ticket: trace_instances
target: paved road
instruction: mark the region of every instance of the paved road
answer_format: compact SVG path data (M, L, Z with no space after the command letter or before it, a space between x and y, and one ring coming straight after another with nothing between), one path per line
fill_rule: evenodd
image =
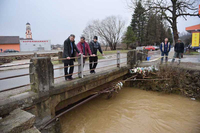
M184 55L182 59L181 58L181 62L185 62L196 63L200 63L200 55ZM157 59L155 58L160 58L161 56L160 51L150 51L149 54L150 57L151 55L151 59L149 60ZM172 48L169 54L169 62L171 62L174 55L174 48ZM176 57L175 63L176 62L178 61Z
M22 76L24 77L12 78L13 79L0 80L0 90L8 89L9 88L18 86L26 84L29 84L30 82L29 76ZM23 69L14 70L4 71L0 71L0 78L11 76L23 74L29 73L29 69L27 68ZM97 67L97 68L101 67L103 67L116 64L116 60L112 59L114 60L108 59L102 59L104 60L100 60L98 61L102 63L99 63ZM63 76L64 74L64 70L62 69L58 69L54 71L54 77L56 77ZM60 78L55 80L55 83L58 82L64 81L64 78ZM84 70L89 70L89 66L87 63L84 68ZM78 71L78 67L76 66L75 65L74 72L76 72ZM121 62L126 62L126 58L122 59L121 58ZM62 63L61 65L56 65L55 68L59 67L63 67ZM101 61L105 61L106 60L110 60L107 62L101 62ZM88 71L83 74L89 74L89 71ZM98 69L97 70L97 72L102 70ZM77 77L77 75L74 75L74 77ZM88 62L89 61L85 62L88 63ZM114 65L113 67L115 67Z

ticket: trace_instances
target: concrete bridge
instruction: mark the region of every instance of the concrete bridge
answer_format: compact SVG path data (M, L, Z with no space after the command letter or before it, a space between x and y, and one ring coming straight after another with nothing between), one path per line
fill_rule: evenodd
M128 70L133 67L137 65L138 61L146 60L146 55L138 51L129 51L127 54L127 65L120 67L120 63L118 61L117 67L110 69L82 78L76 79L72 81L68 81L56 83L54 83L54 73L53 66L49 57L33 57L29 68L30 72L31 90L19 95L13 96L5 100L0 101L0 115L3 119L0 122L0 131L3 132L32 132L39 132L36 128L39 128L52 118L56 116L56 112L67 107L85 98L94 94L99 91L108 87L112 82L121 80L128 74ZM40 132L46 132L59 133L60 131L59 125L59 121L54 121ZM18 124L15 123L17 118Z

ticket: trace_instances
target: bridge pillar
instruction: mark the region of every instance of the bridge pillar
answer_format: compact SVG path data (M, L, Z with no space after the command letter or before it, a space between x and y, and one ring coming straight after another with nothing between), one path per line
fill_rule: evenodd
M127 64L128 68L132 68L137 65L137 51L135 50L131 50L133 51L129 51L127 54Z
M36 108L36 127L38 127L42 125L52 118L55 114L52 114L51 108L52 104L51 98L49 97L48 96L49 90L53 89L54 80L54 76L53 65L51 62L51 59L48 57L33 57L30 62L31 62L30 67L29 65L29 70L31 74L30 78L30 82L34 84L32 85L31 86L31 90L38 94L38 98L39 97L45 96L46 100L42 102L40 102L35 106ZM53 127L52 125L51 128Z
M42 95L49 91L52 87L54 82L54 78L53 65L51 62L51 59L48 57L34 57L29 61L33 64L30 64L29 68L30 74L31 72L30 78L30 82L34 84L32 85L31 86L31 90L39 94L40 95Z

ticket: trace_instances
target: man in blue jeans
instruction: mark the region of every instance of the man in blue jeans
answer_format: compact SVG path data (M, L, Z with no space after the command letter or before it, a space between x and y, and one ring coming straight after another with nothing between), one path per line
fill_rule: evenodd
M168 55L170 51L171 47L170 42L168 42L168 38L165 38L165 41L161 43L160 47L161 53L161 65L163 63L164 55L165 57L165 61L167 64L168 59Z

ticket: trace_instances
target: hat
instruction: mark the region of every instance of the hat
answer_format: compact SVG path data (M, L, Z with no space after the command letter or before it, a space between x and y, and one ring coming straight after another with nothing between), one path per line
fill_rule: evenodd
M98 40L98 37L97 36L94 36L93 40L94 39Z
M178 40L179 41L180 40L181 41L180 37Z

